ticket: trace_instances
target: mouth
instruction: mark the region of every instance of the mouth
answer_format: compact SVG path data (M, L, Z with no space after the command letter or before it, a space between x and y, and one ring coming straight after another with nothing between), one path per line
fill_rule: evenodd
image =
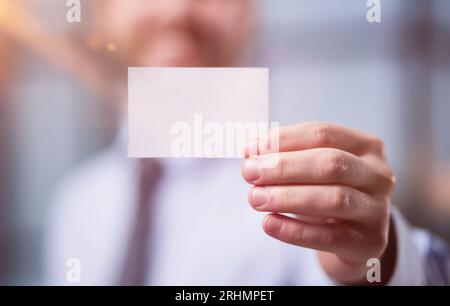
M144 48L141 43L140 48L142 51L139 56L141 60L148 62L156 66L198 66L205 61L206 57L203 53L200 43L197 39L188 33L177 31L168 31L166 32L162 32L149 38L147 36L147 43Z

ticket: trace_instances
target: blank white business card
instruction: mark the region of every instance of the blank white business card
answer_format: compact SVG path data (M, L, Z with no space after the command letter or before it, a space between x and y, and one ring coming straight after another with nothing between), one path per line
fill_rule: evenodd
M242 143L256 137L255 132L261 133L269 128L269 71L265 68L128 68L128 114L129 134L128 157L133 158L225 158L242 157ZM246 139L242 139L244 134Z

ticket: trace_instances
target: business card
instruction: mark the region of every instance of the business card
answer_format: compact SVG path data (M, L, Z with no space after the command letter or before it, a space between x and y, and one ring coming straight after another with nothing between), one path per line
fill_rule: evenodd
M265 68L146 68L134 67L128 69L128 112L129 136L128 157L133 158L232 158L243 157L243 146L253 139L260 139L267 135L267 131L274 127L275 123L269 123L269 70Z

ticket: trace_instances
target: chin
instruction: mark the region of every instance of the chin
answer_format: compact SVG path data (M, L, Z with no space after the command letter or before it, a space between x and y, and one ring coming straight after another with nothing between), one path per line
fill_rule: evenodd
M207 59L209 57L201 55L199 52L176 52L172 54L167 53L153 54L150 52L143 54L139 57L137 62L140 66L157 67L200 67L209 66Z
M164 62L164 66L169 67L197 67L206 66L204 62L203 64L200 60L195 59L175 58L171 59L169 59L165 61Z
M196 60L177 58L170 59L158 60L149 60L139 61L139 66L146 67L204 67L208 66L207 64L200 61Z

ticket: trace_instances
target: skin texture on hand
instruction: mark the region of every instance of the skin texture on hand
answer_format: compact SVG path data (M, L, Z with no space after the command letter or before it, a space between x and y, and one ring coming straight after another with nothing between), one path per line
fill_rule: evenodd
M320 264L327 274L336 281L345 284L366 284L367 262L370 258L379 258L382 262L382 283L388 282L395 265L395 243L391 243L390 226L390 203L395 184L395 177L386 159L383 142L373 135L339 126L326 123L304 123L279 129L279 153L270 153L247 156L242 168L242 175L247 182L253 185L248 194L249 203L255 210L269 213L265 218L262 225L265 232L272 237L287 243L316 250ZM278 162L274 168L262 167L264 160L277 158ZM284 215L291 214L297 217Z

